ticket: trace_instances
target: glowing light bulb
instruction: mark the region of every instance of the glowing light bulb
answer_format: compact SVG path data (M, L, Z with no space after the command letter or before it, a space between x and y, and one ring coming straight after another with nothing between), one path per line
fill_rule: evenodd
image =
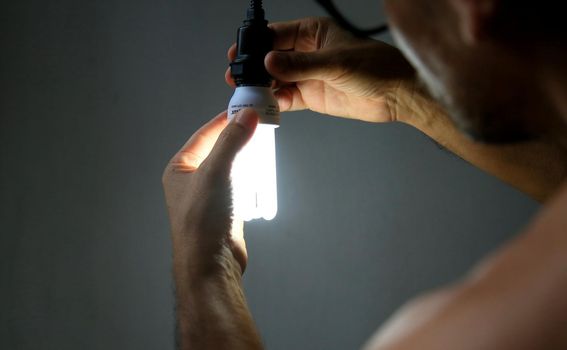
M243 108L254 108L260 116L260 123L251 139L235 158L231 174L233 195L233 212L234 216L246 221L262 218L266 220L271 220L276 216L277 210L276 150L275 145L275 130L278 126L279 120L279 107L273 95L271 88L256 86L243 86L237 88L229 104L228 114L231 119Z
M273 49L274 32L269 28L262 5L262 0L251 0L242 26L238 29L237 36L236 55L230 65L232 77L237 87L229 104L228 115L232 119L242 108L253 108L259 113L259 123L253 137L235 158L231 174L233 193L233 213L235 217L248 221L260 218L270 220L275 217L277 210L277 197L275 139L275 130L279 124L279 107L270 87L273 79L268 73L264 65L265 55Z

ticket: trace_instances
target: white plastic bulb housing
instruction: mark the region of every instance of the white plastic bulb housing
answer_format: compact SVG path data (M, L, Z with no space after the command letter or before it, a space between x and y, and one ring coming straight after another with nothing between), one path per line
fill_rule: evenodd
M276 216L277 210L276 150L275 145L275 130L279 125L279 107L271 88L254 86L241 86L236 89L229 103L228 118L232 119L243 108L254 108L260 116L260 121L252 138L236 157L231 171L233 206L233 217L248 221L261 218L271 220Z

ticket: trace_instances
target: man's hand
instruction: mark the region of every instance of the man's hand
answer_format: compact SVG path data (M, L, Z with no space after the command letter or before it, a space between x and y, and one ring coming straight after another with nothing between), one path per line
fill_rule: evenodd
M267 70L277 81L275 86L280 89L275 93L282 111L309 109L320 113L374 122L384 122L395 121L404 116L400 115L400 96L411 94L415 86L415 71L402 55L399 50L385 43L373 40L356 38L336 25L332 20L325 18L308 18L294 21L269 24L275 33L274 51L268 54L265 60ZM237 46L233 45L229 50L228 55L230 61L234 60ZM226 73L226 82L234 86L229 69Z
M233 122L227 123L226 111L218 115L196 132L170 161L163 174L163 182L171 226L173 246L173 269L176 288L176 306L179 349L261 349L261 344L241 290L241 276L246 264L246 253L241 222L233 222L230 177L232 163L237 153L252 136L258 122L258 114L249 108L238 113Z
M415 71L398 49L376 40L356 38L340 28L328 18L308 18L300 20L270 24L275 33L274 50L267 55L265 61L266 68L276 80L275 87L279 89L276 93L282 111L309 109L320 113L374 122L400 121L415 127L458 156L521 190L541 202L557 189L567 175L566 149L561 145L549 140L538 140L533 142L506 146L485 145L475 142L458 130L445 109L431 97L418 80ZM233 44L228 53L229 60L234 59L236 48ZM225 77L229 84L234 85L228 70Z
M227 122L226 112L221 113L196 132L170 161L165 170L163 177L163 182L172 231L175 263L180 263L182 267L196 273L207 273L213 271L224 253L231 251L243 271L246 263L246 252L242 234L242 223L232 221L232 206L230 180L230 172L233 159L238 152L251 137L259 120L255 111L249 110L238 115L232 123Z

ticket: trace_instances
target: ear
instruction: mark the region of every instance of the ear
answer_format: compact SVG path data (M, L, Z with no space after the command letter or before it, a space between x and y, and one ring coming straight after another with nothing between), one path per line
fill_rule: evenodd
M497 4L499 0L448 0L458 17L460 34L463 40L466 44L473 45L485 40L489 34L490 23L492 22Z

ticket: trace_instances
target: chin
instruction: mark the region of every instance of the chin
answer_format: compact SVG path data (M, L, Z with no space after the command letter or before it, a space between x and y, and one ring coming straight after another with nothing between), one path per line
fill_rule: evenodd
M462 132L468 136L476 142L487 144L497 145L501 145L523 143L532 141L537 138L535 135L520 131L513 131L509 130L501 132L496 132L492 131L488 132L483 130L479 130L468 128L461 128Z
M511 110L510 106L518 106L517 98L510 99L494 99L491 95L487 95L488 89L480 84L475 84L479 87L472 89L448 89L444 83L430 76L423 75L424 70L420 70L420 77L432 96L448 111L457 128L471 139L479 143L499 145L522 143L532 141L540 136L534 130L530 122L525 119L525 110L517 109ZM447 93L452 91L457 93Z

